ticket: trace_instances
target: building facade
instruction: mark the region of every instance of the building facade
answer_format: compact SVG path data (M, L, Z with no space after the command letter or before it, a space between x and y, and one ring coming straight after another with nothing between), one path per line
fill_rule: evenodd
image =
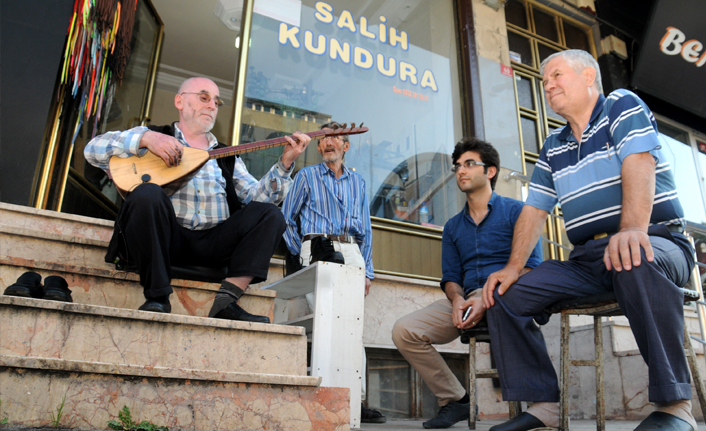
M303 0L145 0L137 2L131 54L122 81L100 102L102 115L85 116L73 90L59 83L56 72L63 50L60 46L44 81L56 82L52 93L38 100L44 132L27 145L34 153L22 161L23 172L12 176L0 171L0 201L112 220L122 201L108 176L84 162L83 147L96 134L143 124L167 124L177 119L172 99L183 78L207 75L219 85L224 100L214 132L220 141L234 145L277 137L297 131L313 131L329 121L364 123L371 131L352 137L345 164L365 178L374 230L373 255L377 278L367 303L364 341L368 354L368 403L393 417L431 417L437 401L393 346L389 332L396 318L441 297L441 230L445 222L462 209L466 197L458 191L449 159L455 143L464 136L476 136L491 142L500 152L502 167L497 192L522 200L545 136L566 122L545 104L539 65L544 58L564 49L584 49L600 60L606 91L625 86L636 89L652 106L676 174L680 197L701 260L706 252L706 114L696 102L680 103L679 86L660 94L642 72L654 66L659 58L644 46L661 28L644 28L623 15L632 8L641 8L641 14L660 14L664 0L620 2L622 7L589 0L373 0L362 2ZM662 50L703 75L705 37L703 29L675 23ZM570 249L558 208L546 224L543 240L545 258L566 258ZM259 177L272 165L282 150L276 148L242 155L251 172ZM462 345L457 343L440 347L463 382L467 367ZM482 413L489 415L505 413L498 389L487 381ZM44 19L60 28L70 27L71 11L58 5L56 15ZM688 21L693 1L684 0L669 19ZM320 162L314 144L297 162L297 169ZM5 154L15 152L11 136L0 141ZM704 94L704 79L694 85Z

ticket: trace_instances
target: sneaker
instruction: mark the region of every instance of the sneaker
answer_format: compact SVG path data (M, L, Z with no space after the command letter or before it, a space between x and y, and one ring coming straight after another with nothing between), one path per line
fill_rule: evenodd
M361 406L361 423L385 423L388 419L378 411L373 409L366 408L362 403Z
M422 424L425 429L443 429L448 428L461 421L469 419L470 413L470 403L462 403L455 401L453 401L440 408L437 416Z
M344 260L343 255L335 250L332 242L330 239L323 237L316 237L311 240L311 252L310 263L312 264L318 261L331 262L333 263L344 264Z

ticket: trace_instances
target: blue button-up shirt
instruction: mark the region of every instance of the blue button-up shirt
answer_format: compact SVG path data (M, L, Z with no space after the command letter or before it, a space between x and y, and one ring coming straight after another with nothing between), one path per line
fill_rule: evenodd
M366 265L366 278L374 279L374 271L372 261L372 233L365 181L360 175L343 166L343 174L337 179L335 173L324 163L301 169L297 174L291 189L284 202L282 209L287 225L284 238L291 254L300 254L302 235L315 233L353 236L358 243ZM296 226L299 218L300 229Z
M514 199L499 196L494 191L488 205L488 212L478 226L469 214L467 203L463 210L445 224L442 239L442 268L443 274L441 284L442 290L447 282L453 282L461 285L466 293L483 287L489 275L505 267L510 257L515 224L524 204ZM535 247L525 267L535 268L542 260L541 240Z

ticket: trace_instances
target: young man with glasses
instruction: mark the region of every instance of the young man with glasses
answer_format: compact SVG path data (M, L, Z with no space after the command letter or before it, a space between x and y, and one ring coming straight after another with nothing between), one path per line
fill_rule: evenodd
M489 143L473 138L465 138L456 144L452 157L452 167L459 189L466 194L467 202L462 211L445 224L442 239L442 279L440 285L447 297L399 319L393 327L392 338L398 349L419 374L437 398L441 407L436 417L422 424L427 429L449 428L459 421L468 419L470 410L469 395L432 344L447 344L459 337L461 329L471 328L482 323L485 311L481 293L487 277L495 271L504 267L510 256L514 226L522 208L522 202L497 195L494 190L499 172L500 160L498 152ZM542 261L541 245L537 242L525 267L525 273Z
M330 261L364 268L366 273L364 295L368 294L374 274L372 259L372 234L368 201L364 178L344 165L345 154L350 148L348 136L339 136L320 138L317 148L323 159L322 163L304 168L297 173L291 190L284 202L282 209L286 223L284 238L289 252L288 261L288 274L317 261ZM383 423L387 419L379 412L362 406L361 419L362 423ZM337 122L330 122L321 127L335 130L341 127ZM306 300L313 309L313 294L308 294ZM365 399L365 376L363 376L362 398Z
M166 313L171 311L169 296L172 292L170 266L184 264L212 267L227 266L228 272L217 294L208 317L269 323L269 317L252 315L238 306L237 301L251 283L263 282L267 277L270 259L284 232L284 220L276 205L282 201L291 185L291 174L296 158L304 151L310 140L309 136L296 132L288 141L279 160L259 182L249 173L240 157L229 157L209 160L186 185L169 197L157 184L145 183L135 188L127 197L118 216L106 260L112 264L118 257L137 267L146 300L139 310ZM221 102L217 85L208 78L196 77L182 82L174 101L179 114L179 121L167 126L136 127L122 132L109 132L90 141L84 152L87 161L109 173L110 157L142 156L148 151L161 158L168 167L180 164L184 146L206 150L224 146L211 134Z

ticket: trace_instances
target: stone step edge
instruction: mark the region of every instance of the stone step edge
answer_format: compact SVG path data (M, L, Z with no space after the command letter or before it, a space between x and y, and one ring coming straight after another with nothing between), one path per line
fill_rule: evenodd
M123 319L159 322L173 324L220 328L297 336L305 336L305 328L303 327L227 320L176 314L166 314L94 305L70 303L48 300L0 295L0 305L14 306L65 312Z
M50 210L41 209L20 205L0 202L0 211L5 211L12 212L35 215L48 218L60 219L65 221L96 225L108 228L112 230L114 226L114 221L97 218L59 212Z
M45 271L52 271L90 276L111 279L118 283L123 281L139 283L139 275L130 272L120 271L111 269L81 266L16 257L4 255L0 255L0 265L37 269ZM170 285L177 287L210 291L215 292L221 287L215 283L210 283L179 279L173 279ZM269 298L276 298L276 292L263 289L259 289L252 286L245 291L245 295L257 296ZM106 263L106 267L111 265Z
M11 235L34 238L51 241L64 243L85 245L103 248L107 248L109 244L109 241L62 234L58 233L48 232L41 230L22 228L14 226L0 225L0 234L4 234Z
M25 369L33 369L45 371L57 371L74 372L90 374L102 374L138 377L208 381L220 383L224 382L272 385L316 387L320 386L322 377L256 373L248 373L228 371L185 369L165 367L142 366L126 364L116 364L101 362L94 362L54 358L34 357L0 354L0 366Z

